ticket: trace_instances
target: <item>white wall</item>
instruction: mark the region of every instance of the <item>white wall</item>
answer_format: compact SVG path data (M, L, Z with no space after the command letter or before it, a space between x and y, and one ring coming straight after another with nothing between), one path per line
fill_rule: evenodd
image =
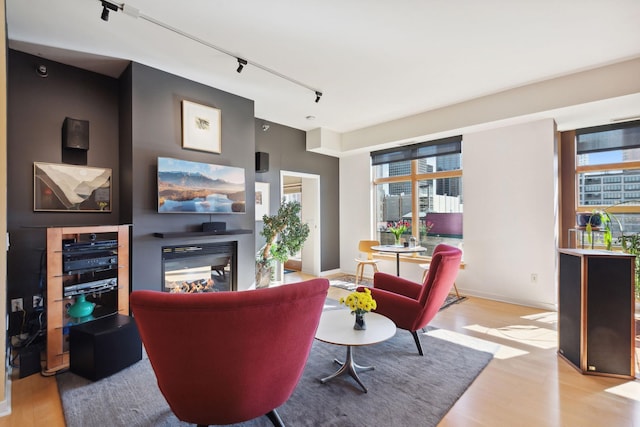
M557 198L556 192L555 123L551 118L528 123L463 135L464 248L466 268L460 272L456 285L462 293L535 307L555 309L556 299L556 220ZM370 167L369 153L340 158L340 203L341 271L354 274L358 240L371 237L373 230ZM414 280L420 279L421 271L416 264L401 263L402 276ZM396 265L392 262L383 262L380 269L394 274ZM531 283L531 273L537 274L537 283Z
M556 273L555 269L556 249L556 220L557 198L556 191L555 122L548 119L463 136L464 245L466 268L460 274L458 284L459 289L473 295L538 307L555 308L556 300ZM537 274L537 283L532 282L531 273Z
M339 168L340 178L340 194L339 198L340 206L340 270L346 273L355 274L355 259L358 255L358 241L373 238L372 232L373 214L371 172L370 153L361 153L340 158Z

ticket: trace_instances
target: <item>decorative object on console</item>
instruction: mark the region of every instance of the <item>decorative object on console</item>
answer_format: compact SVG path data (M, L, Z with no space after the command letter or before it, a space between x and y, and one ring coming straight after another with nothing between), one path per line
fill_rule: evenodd
M215 153L221 153L221 110L184 100L182 102L182 125L183 129L182 140L182 144L183 148L191 149Z
M67 313L74 318L84 318L92 314L96 304L92 302L86 301L86 295L82 294L77 296L76 301L67 309Z
M284 264L291 255L297 253L302 247L310 232L309 226L301 221L300 214L301 206L299 202L294 201L292 202L283 202L279 208L277 214L271 216L265 215L263 218L263 228L260 234L266 239L266 243L258 252L256 258L256 287L268 287L271 279L272 269L276 260Z
M246 199L245 172L243 168L188 161L170 158L159 157L157 177L158 185L158 213L246 213Z
M96 212L111 212L111 182L112 170L108 168L100 168L61 164L34 162L34 211Z
M355 322L353 328L356 330L366 330L366 324L364 318L365 314L377 308L377 304L374 298L372 297L370 289L365 287L360 291L354 291L346 297L340 298L339 302L348 307L355 316Z
M262 221L264 215L269 215L269 202L270 192L269 183L259 182L255 182L255 221Z

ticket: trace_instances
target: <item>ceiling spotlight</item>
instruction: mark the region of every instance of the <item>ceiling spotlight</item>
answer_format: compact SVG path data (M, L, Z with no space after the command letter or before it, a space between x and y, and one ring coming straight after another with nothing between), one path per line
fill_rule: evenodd
M48 76L48 71L46 65L42 64L41 64L37 66L36 71L39 76L45 78Z
M101 1L103 8L101 15L101 19L104 21L108 21L109 19L109 14L110 10L116 11L117 13L118 9L117 5L115 5L107 1Z
M319 91L315 91L316 98L315 101L317 103L319 102L323 94Z
M239 58L237 58L238 63L238 67L236 71L239 73L241 73L245 65L247 65L247 61L243 59Z
M263 124L262 126L262 130L266 132L270 127L270 125L268 124Z

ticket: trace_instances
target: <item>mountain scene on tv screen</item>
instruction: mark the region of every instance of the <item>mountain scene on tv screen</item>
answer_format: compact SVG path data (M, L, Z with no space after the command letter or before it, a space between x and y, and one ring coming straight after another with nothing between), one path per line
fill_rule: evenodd
M245 213L245 194L244 169L236 168L187 162L183 165L183 170L162 170L162 165L159 161L158 180L158 212L181 213L187 212L198 213ZM194 171L195 168L205 169L205 171ZM172 167L180 167L181 163L178 163Z

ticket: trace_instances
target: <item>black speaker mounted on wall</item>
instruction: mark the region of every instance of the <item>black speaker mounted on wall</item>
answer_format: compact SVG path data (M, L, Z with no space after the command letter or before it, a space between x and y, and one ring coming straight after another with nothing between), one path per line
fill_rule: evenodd
M89 121L85 120L80 120L66 117L63 123L62 136L63 148L67 149L88 150L89 148Z
M269 168L269 154L264 152L256 152L255 155L255 166L256 172L262 173L264 172L268 172Z

